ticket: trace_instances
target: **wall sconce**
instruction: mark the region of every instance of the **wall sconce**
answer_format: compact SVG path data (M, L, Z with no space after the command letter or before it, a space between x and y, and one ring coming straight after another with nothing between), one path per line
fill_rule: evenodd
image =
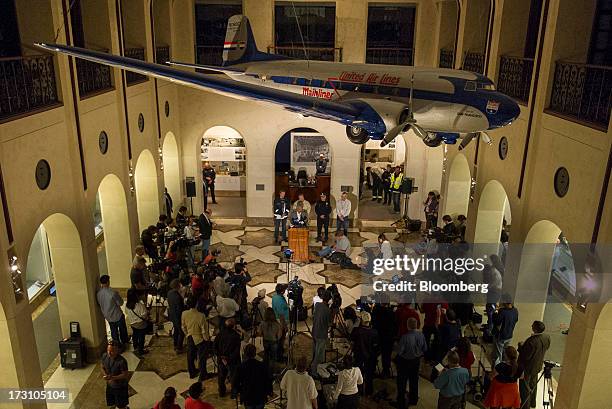
M473 176L471 179L470 190L470 201L473 202L474 200L474 196L476 188L476 180Z
M21 272L19 264L18 259L10 250L9 253L9 265L13 288L16 301L18 302L24 299L25 296L23 288L22 272Z
M160 169L162 172L164 168L163 161L163 151L161 145L159 145L158 148L159 161L160 165Z
M442 171L442 175L444 176L446 172L447 162L447 157L448 147L445 143L444 145L443 154Z
M132 164L132 162L130 159L128 172L130 188L130 192L132 195L133 196L135 192L135 183L134 172Z

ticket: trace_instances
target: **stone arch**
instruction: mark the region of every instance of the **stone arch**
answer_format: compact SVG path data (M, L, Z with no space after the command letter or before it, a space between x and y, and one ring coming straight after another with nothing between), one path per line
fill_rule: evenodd
M469 165L466 157L462 154L457 154L452 161L449 171L446 194L444 198L445 204L444 214L448 214L455 218L462 214L467 216L469 204L471 183L471 174Z
M507 195L501 183L496 180L491 180L485 186L480 196L478 207L474 238L474 243L497 245L499 242L504 218L505 208L508 204L507 199Z
M157 181L157 171L155 161L153 155L149 150L145 149L141 153L137 160L134 172L135 186L139 226L140 232L150 225L154 225L157 221L160 213L159 206L159 195Z
M79 322L82 335L88 342L96 346L103 335L99 330L99 308L95 300L96 280L87 275L85 266L82 243L78 229L70 217L62 213L54 213L48 217L41 223L46 232L53 269L62 333L64 337L70 337L70 322L75 321Z
M115 174L108 174L102 180L99 186L98 191L102 220L107 266L107 270L112 280L114 286L124 288L130 287L130 282L129 273L131 266L131 258L132 256L128 214L126 197L124 187L120 179Z
M162 148L164 183L173 201L173 212L176 213L180 205L183 201L181 190L180 165L179 151L176 138L172 132L168 132L164 138Z

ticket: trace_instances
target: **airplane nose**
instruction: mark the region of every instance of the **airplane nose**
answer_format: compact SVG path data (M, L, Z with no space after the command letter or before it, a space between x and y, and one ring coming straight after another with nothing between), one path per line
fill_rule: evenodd
M498 110L494 114L488 113L490 124L492 128L497 128L506 126L510 124L517 119L520 114L520 107L513 98L501 94L496 98L499 102Z

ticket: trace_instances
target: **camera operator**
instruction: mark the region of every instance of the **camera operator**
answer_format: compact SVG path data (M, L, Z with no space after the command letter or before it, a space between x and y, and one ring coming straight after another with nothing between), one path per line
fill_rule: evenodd
M521 401L525 403L528 399L532 408L536 408L536 394L534 391L537 387L538 376L543 367L545 354L550 347L551 340L549 335L544 334L545 326L542 321L534 321L531 328L534 333L523 342L519 342L518 347L518 363L523 372L523 376L519 383L520 389Z
M182 313L185 309L184 299L181 293L181 288L182 286L178 279L175 279L170 282L170 289L167 295L168 308L167 312L169 321L172 322L173 327L172 332L174 349L177 354L181 353L183 348L184 336L181 326L181 319Z
M179 227L185 226L187 224L188 220L187 211L187 207L185 206L181 206L178 211L177 215L176 216L176 222Z
M144 259L139 259L136 263L136 265L132 267L130 274L131 286L136 289L141 290L145 290L149 288L149 284L145 278L145 273L146 265Z
M159 257L157 247L155 243L155 236L157 233L157 228L153 225L148 226L141 234L141 241L146 253L152 260L156 260Z
M395 319L395 315L392 308L390 307L388 297L383 298L373 308L371 316L372 320L372 327L378 332L381 351L382 373L382 377L386 378L391 376L391 356L394 342L397 331L397 327Z
M218 360L218 389L220 397L224 397L227 391L225 382L228 377L233 380L235 372L240 364L240 356L241 336L236 328L236 322L233 317L225 321L225 325L221 328L219 333L215 339L215 344Z
M212 214L212 210L208 209L200 214L198 221L198 225L200 234L202 249L202 260L208 255L212 233L213 223L210 218Z
M220 295L224 297L228 296L230 292L230 286L226 280L229 276L227 272L223 269L219 269L216 273L217 274L212 283L216 295Z
M379 353L379 337L377 331L370 327L371 315L365 311L360 314L360 326L356 328L351 332L352 348L354 354L355 364L360 367L364 380L364 392L367 397L373 393L373 380Z
M230 272L230 275L227 281L230 286L230 294L237 302L243 312L247 312L247 289L246 287L247 283L251 281L251 277L248 271L247 265L242 258L240 261L234 265L234 273Z
M275 289L276 293L272 298L272 307L276 316L280 323L282 328L282 334L280 340L279 338L277 356L280 361L284 354L284 342L286 334L288 329L289 321L289 309L287 301L284 296L287 289L287 284L277 284Z
M322 301L318 303L314 306L313 315L312 337L313 339L313 359L311 365L311 374L313 377L318 375L318 364L325 363L325 351L329 334L329 329L331 318L331 311L329 307L329 303L331 299L330 293L326 291L322 296Z

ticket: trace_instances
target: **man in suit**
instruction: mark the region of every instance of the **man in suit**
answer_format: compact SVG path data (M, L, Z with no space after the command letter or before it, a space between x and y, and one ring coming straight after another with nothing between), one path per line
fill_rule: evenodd
M283 241L287 241L286 224L289 213L291 208L289 200L286 196L286 192L282 189L279 193L279 197L275 199L273 204L274 222L275 227L274 230L274 238L280 245L281 241L281 238L279 238L279 230Z
M308 215L304 208L304 207L301 201L298 201L294 210L291 211L290 216L290 222L292 228L301 228L308 227Z
M164 188L164 195L165 213L168 218L172 218L173 210L173 202L172 198L168 192L167 188Z
M518 361L519 368L523 370L523 378L520 383L521 402L525 402L529 398L531 408L536 408L536 392L533 390L537 388L538 375L542 371L545 354L550 346L550 335L544 334L545 328L545 324L540 321L534 321L532 325L533 334L523 342L519 344L518 350L519 354Z
M216 205L215 190L215 184L216 174L215 170L211 167L209 163L206 163L203 172L203 180L212 199L212 203Z
M206 209L208 210L203 211L199 217L198 223L202 245L202 260L208 255L213 224L210 218L212 213L211 209Z

